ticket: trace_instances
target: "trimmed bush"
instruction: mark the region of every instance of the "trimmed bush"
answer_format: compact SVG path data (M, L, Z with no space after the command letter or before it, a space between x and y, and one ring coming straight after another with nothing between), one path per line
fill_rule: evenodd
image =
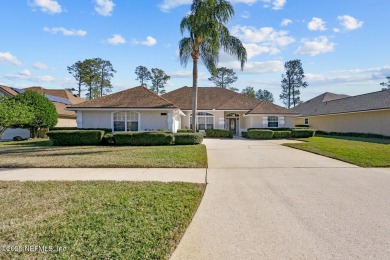
M217 138L233 138L233 134L230 130L222 129L206 129L206 137Z
M69 127L54 127L49 129L51 130L49 131L56 131L61 130L59 131L66 130L98 130L103 131L106 133L104 134L111 133L112 133L112 129L110 128L85 128Z
M248 131L247 136L251 139L272 139L274 134L275 133L271 130L250 130L252 131Z
M273 138L276 139L290 138L291 136L291 131L274 131L274 133Z
M175 139L175 144L178 145L188 145L201 144L203 141L203 134L199 133L178 133L174 135Z
M115 139L112 133L106 133L103 137L102 142L100 142L104 145L114 145L116 144Z
M117 145L143 146L152 146L165 145L169 145L173 143L173 134L169 133L159 132L117 132L113 134L113 136Z
M248 138L248 132L244 131L240 132L242 133L242 137L244 138Z
M310 126L308 125L295 125L294 128L310 128Z
M292 129L292 137L297 138L304 138L313 137L315 132L315 130L313 129L302 129L296 128L298 129Z
M53 131L47 132L47 136L53 141L53 145L65 146L88 145L98 145L101 141L104 135L104 131L98 130L64 130L62 131Z
M177 133L192 133L192 130L190 129L179 129L178 128Z
M248 132L254 130L265 130L280 131L289 131L292 129L290 128L248 128L247 132L248 130Z

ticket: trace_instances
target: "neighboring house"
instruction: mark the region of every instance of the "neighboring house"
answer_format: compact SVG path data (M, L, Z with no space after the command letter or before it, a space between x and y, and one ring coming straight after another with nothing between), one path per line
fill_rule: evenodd
M79 128L110 128L114 131L139 131L165 129L175 132L181 128L190 128L192 96L192 87L184 87L160 96L142 86L108 95L101 98L84 102L67 108L77 112L77 124ZM226 89L211 87L213 88L198 88L198 102L197 129L201 130L210 129L230 129L237 135L249 128L292 127L294 112L266 101L260 101Z
M331 93L325 93L305 102L298 106L292 109L299 114L294 120L294 124L304 124L309 125L315 129L330 132L345 132L370 133L390 136L390 89L356 96L339 95Z
M27 90L31 90L42 94L50 100L52 101L56 108L58 116L58 122L56 127L77 127L76 118L76 113L73 111L66 110L67 106L80 103L85 101L84 99L74 96L71 92L64 90L58 89L60 90L45 89L41 87L34 87L23 89L14 88L0 85L0 96L12 97ZM20 136L27 139L30 135L30 133L28 129L15 128L17 129L7 129L1 137L0 136L1 140L12 140L12 138L16 136Z

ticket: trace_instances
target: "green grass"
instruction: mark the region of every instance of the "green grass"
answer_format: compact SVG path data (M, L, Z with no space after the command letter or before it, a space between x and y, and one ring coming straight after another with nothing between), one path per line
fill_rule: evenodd
M299 149L329 157L343 161L362 167L390 167L390 140L384 139L350 137L330 136L323 136L319 137L314 137L307 139L297 139L305 142L302 143L288 144L283 145Z
M130 182L0 182L0 246L18 246L22 248L21 252L7 252L0 249L0 259L168 259L172 253L192 218L201 200L205 187L204 185L184 183ZM31 252L25 251L24 246L52 246L53 252ZM64 251L56 252L57 247L62 247Z
M207 168L207 154L205 145L171 146L71 146L52 146L50 140L32 140L34 141L10 142L0 142L0 168L94 168Z

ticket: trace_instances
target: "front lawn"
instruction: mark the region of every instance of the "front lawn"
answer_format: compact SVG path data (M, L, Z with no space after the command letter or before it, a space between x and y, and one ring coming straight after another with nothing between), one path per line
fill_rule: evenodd
M205 187L204 185L184 183L130 182L0 182L0 259L154 259L168 259L177 245L194 214L201 200Z
M205 145L167 146L70 146L63 147L51 145L51 141L47 140L31 140L33 141L11 142L0 142L0 168L103 168L207 168L207 154Z
M297 139L305 142L301 143L295 143L283 144L286 146L299 149L329 157L343 161L363 167L390 167L390 140L386 139L360 138L354 137L323 136L319 137L314 137L306 139Z

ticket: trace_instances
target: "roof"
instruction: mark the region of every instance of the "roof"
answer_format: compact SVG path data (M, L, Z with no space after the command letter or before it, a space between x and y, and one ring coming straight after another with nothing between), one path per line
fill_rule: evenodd
M19 93L12 88L6 86L0 85L0 91L7 95L8 96L14 96L18 94Z
M149 90L143 86L139 86L137 87L118 92L96 99L90 100L67 108L76 110L79 108L177 108L173 103L160 96Z
M49 98L50 99L49 97L58 97L64 99L62 100L51 100L54 101L60 102L64 103L64 100L68 100L72 104L78 104L85 101L84 99L76 96L71 92L67 90L63 89L46 89L41 87L35 86L33 87L26 88L23 90L30 90L43 94Z
M332 93L327 92L316 97L301 104L293 109L295 112L299 113L301 117L310 116L334 114L357 112L372 111L386 109L390 109L390 90L384 90L380 91L356 96L339 95Z
M224 88L208 87L198 87L198 103L197 110L249 110L248 114L294 114L294 112L292 111L274 104L267 101L260 101L256 99ZM192 87L188 87L186 86L163 95L161 96L171 101L182 110L192 110Z

